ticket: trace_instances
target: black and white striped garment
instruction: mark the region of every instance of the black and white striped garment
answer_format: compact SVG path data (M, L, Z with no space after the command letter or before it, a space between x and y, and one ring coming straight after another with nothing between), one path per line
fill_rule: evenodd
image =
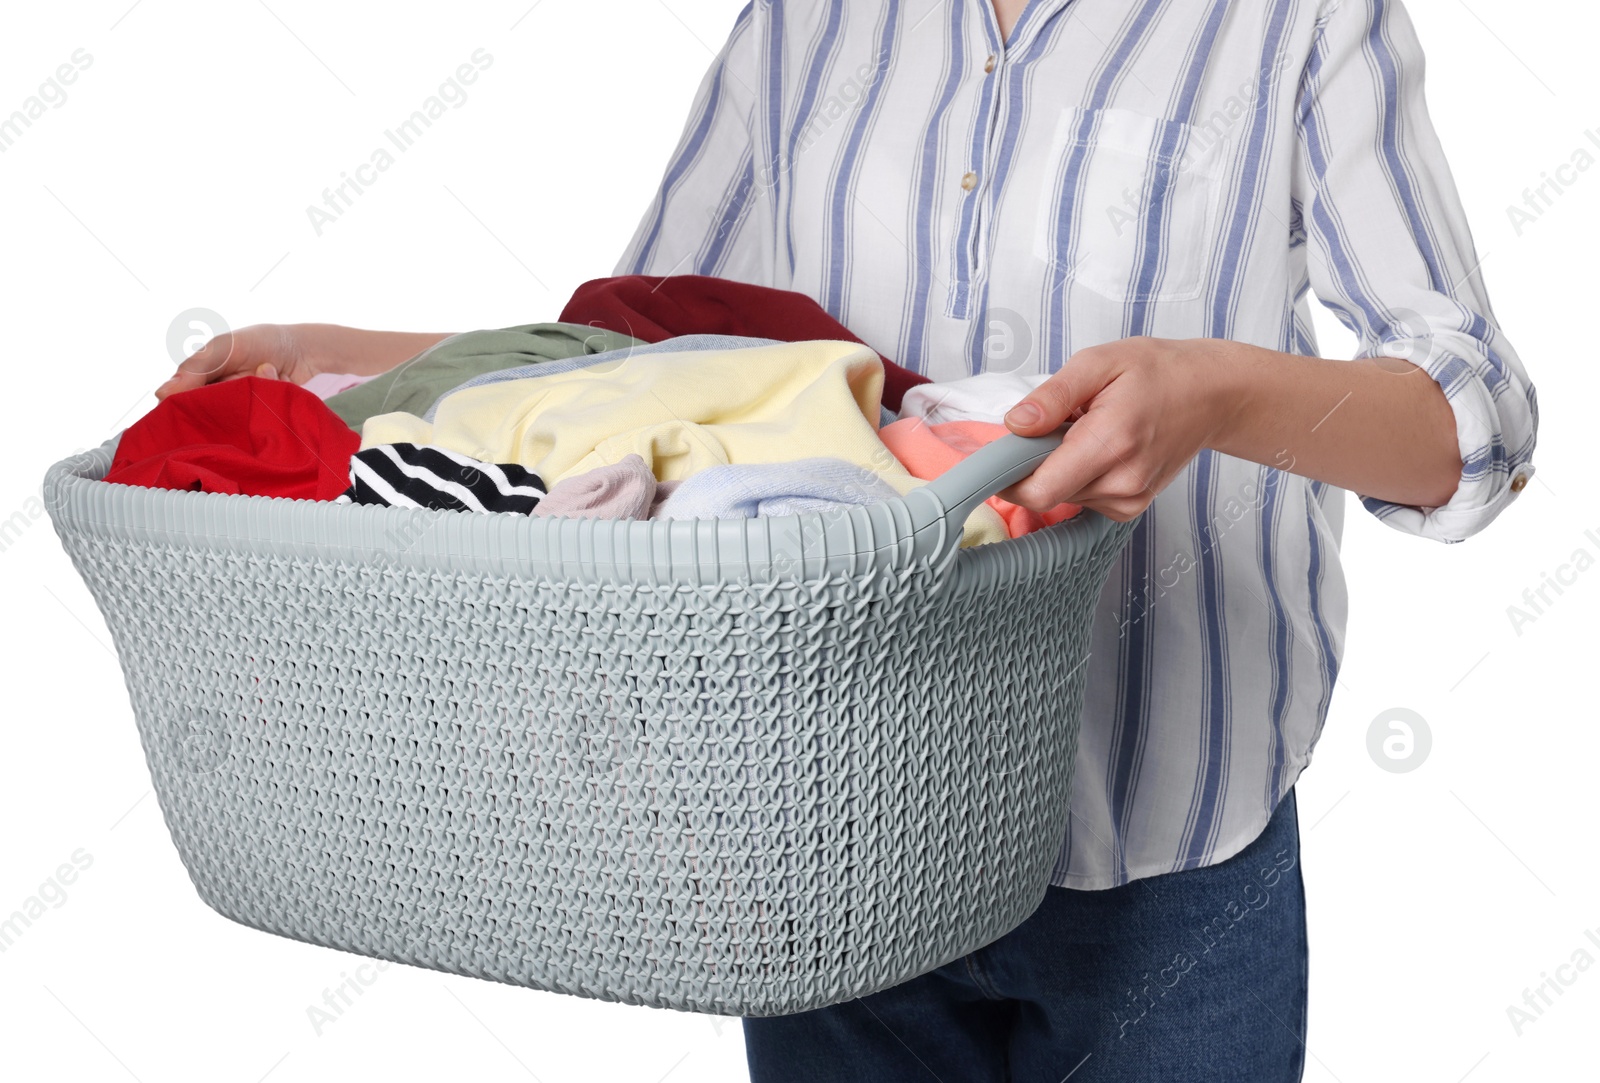
M334 502L464 511L530 514L548 490L540 477L520 465L487 463L441 447L403 443L370 446L352 456L350 466L351 487Z

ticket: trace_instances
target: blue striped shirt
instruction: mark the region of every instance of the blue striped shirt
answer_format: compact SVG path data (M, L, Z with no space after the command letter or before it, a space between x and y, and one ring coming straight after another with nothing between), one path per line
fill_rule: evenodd
M1310 291L1360 338L1360 356L1404 357L1439 381L1454 411L1464 468L1456 496L1439 509L1361 501L1391 527L1449 543L1483 528L1531 478L1537 411L1532 385L1491 313L1466 221L1423 100L1423 54L1399 0L1032 0L1003 42L989 0L757 0L743 10L701 86L677 149L616 273L713 275L804 292L884 354L937 380L990 371L1050 373L1077 349L1133 335L1223 338L1315 356ZM1071 811L1053 882L1093 889L1224 860L1253 840L1309 759L1329 706L1343 643L1347 599L1338 556L1344 492L1296 474L1203 451L1145 513L1098 605Z

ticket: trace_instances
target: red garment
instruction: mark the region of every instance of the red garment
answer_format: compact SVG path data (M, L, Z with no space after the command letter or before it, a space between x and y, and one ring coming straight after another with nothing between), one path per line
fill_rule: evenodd
M928 425L922 418L905 418L884 427L879 433L880 438L911 475L922 480L932 480L983 446L1007 434L1009 430L1004 425L972 421L958 421ZM1078 505L1063 503L1041 514L994 496L985 502L1001 515L1010 537L1015 538L1071 518L1081 510Z
M805 294L699 275L648 276L633 275L593 280L580 285L558 317L561 322L584 324L653 342L688 334L715 334L767 338L788 342L823 339L863 342ZM898 411L905 391L929 380L882 357L885 373L882 401L890 410Z
M361 438L313 393L292 382L248 376L207 385L170 396L124 431L105 481L147 487L331 501L349 487L350 458L359 448Z

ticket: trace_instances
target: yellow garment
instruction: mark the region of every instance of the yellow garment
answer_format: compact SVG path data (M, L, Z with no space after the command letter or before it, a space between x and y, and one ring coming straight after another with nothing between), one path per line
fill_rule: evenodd
M439 446L488 462L517 463L538 474L549 485L638 453L661 481L680 480L712 465L774 462L829 455L874 471L902 494L922 484L905 470L875 435L883 378L881 359L868 347L840 341L819 340L747 348L637 355L595 367L463 389L441 400L432 423L399 411L370 417L363 426L361 447L406 442ZM965 523L963 546L1007 539L1004 525L991 508L981 505Z

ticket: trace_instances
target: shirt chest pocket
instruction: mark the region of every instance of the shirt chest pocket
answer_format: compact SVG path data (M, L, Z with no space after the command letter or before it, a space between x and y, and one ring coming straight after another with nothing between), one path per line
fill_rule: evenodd
M1112 301L1186 301L1202 296L1213 254L1223 183L1224 142L1189 124L1118 108L1090 109L1071 107L1059 114L1045 166L1052 171L1040 187L1034 232L1036 257L1060 269L1066 279Z

